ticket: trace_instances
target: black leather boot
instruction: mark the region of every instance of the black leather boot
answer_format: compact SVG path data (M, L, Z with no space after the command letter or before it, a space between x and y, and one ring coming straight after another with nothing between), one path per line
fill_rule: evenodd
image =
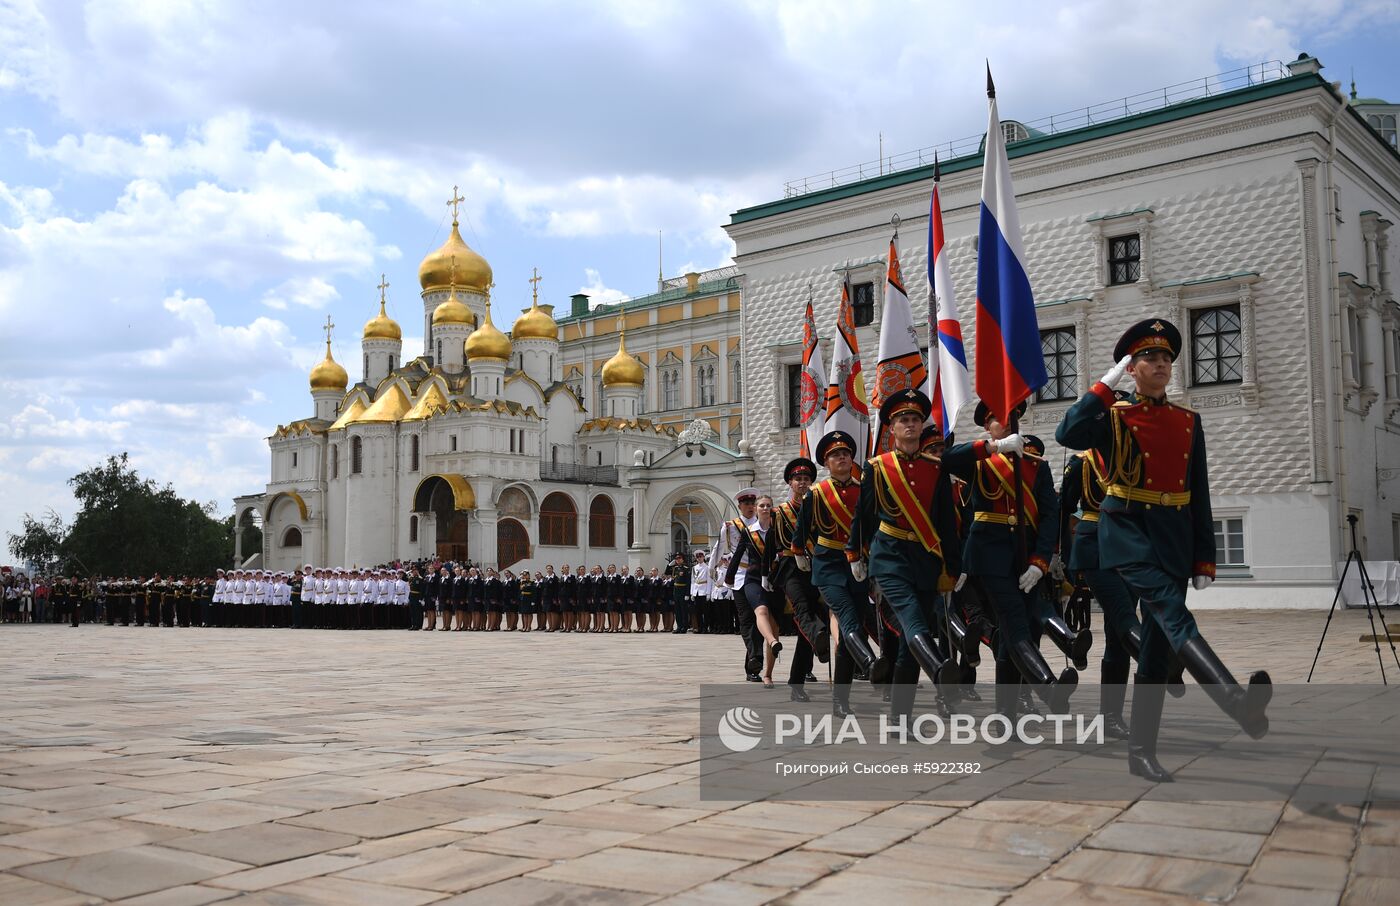
M995 711L1004 716L1014 724L1018 716L1020 691L1020 671L1011 660L996 660L995 665Z
M1063 652L1078 670L1087 669L1087 655L1092 643L1092 631L1085 629L1076 633L1058 616L1052 616L1045 621L1046 633L1059 650Z
M1111 665L1104 660L1101 664L1100 709L1105 721L1105 735L1112 739L1130 739L1130 729L1124 722L1122 714L1125 699L1129 668L1129 664Z
M1271 679L1266 671L1258 671L1251 675L1248 687L1241 687L1203 638L1198 637L1187 641L1177 653L1184 666L1223 712L1232 717L1251 738L1260 739L1268 733L1269 723L1265 710L1272 696Z
M975 619L971 625L965 625L956 614L949 613L947 623L954 644L962 652L965 664L970 667L976 667L980 665L980 651L983 628L980 622Z
M1122 641L1130 656L1135 661L1140 661L1140 655L1142 643L1142 629L1140 625L1136 625L1129 629L1125 635Z
M1157 761L1156 754L1158 734L1166 689L1162 684L1146 682L1138 678L1134 684L1134 695L1132 705L1130 738L1128 760L1130 773L1156 783L1172 782L1174 777Z
M917 685L920 665L916 662L895 669L891 683L888 687L890 707L889 715L892 723L897 724L902 717L906 722L906 726L912 727L912 715L917 689Z
M835 717L843 719L848 716L856 714L852 708L850 702L851 685L847 684L833 684L832 689L832 713Z
M1012 646L1012 655L1022 675L1053 714L1061 714L1066 712L1069 700L1078 682L1078 672L1073 668L1066 668L1057 679L1040 653L1031 640L1023 640Z
M954 659L950 657L945 659L940 656L932 639L924 632L909 638L908 645L911 653L920 666L939 689L955 689L961 673Z
M889 682L889 672L893 667L893 659L891 658L888 670L876 671L877 660L863 633L855 632L845 632L842 637L841 643L854 661L856 673L866 675L873 684L880 685ZM877 682L875 676L877 672L881 672L881 680Z

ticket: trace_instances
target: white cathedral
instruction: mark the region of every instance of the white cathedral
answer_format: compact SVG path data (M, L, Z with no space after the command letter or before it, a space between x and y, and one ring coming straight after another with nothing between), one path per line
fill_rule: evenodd
M365 324L362 335L362 377L355 384L330 352L329 319L326 356L309 374L313 415L279 427L270 438L271 479L262 493L236 498L236 563L289 570L304 564L362 566L435 557L512 569L607 564L653 567L690 540L673 533L672 510L700 511L710 526L730 515L732 491L753 481L753 458L719 444L702 421L679 433L640 415L646 373L620 333L616 352L601 370L601 398L588 408L564 381L559 326L537 295L506 335L491 321L492 268L460 236L455 207L450 237L418 267L424 320L423 354L405 361L400 326L387 315L382 281L379 313ZM242 551L243 528L261 522L262 551Z

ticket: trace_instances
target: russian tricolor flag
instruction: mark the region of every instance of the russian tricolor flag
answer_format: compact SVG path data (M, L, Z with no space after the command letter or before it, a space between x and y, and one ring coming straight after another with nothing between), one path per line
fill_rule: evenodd
M989 119L984 145L984 163L979 226L976 313L976 389L980 397L1000 420L1047 381L1036 312L1031 287L1024 265L1025 257L1004 139L997 110L994 85L988 68Z

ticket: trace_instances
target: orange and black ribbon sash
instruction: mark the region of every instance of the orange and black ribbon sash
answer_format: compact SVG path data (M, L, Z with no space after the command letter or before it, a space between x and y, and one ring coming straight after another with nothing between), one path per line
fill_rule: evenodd
M911 527L916 538L927 551L941 557L941 544L930 513L925 510L903 472L896 452L888 452L877 457L873 460L902 516Z
M1011 500L1014 500L1014 467L1010 458L1002 454L994 454L985 461ZM1022 477L1022 503L1028 523L1033 527L1038 525L1038 507L1032 486L1024 480L1024 471ZM1030 460L1034 466L1037 460Z
M853 513L832 481L828 480L823 482L816 486L816 490L820 498L832 516L836 524L845 535L849 536L853 520Z

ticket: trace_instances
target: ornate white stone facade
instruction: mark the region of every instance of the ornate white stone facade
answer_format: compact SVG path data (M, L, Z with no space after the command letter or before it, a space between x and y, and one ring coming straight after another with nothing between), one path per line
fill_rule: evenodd
M1373 560L1400 559L1400 338L1393 282L1400 245L1388 243L1388 230L1400 217L1400 159L1316 72L1316 61L1298 61L1287 78L1093 127L1011 145L1012 169L1041 328L1073 331L1076 392L1082 392L1110 366L1111 347L1129 323L1148 316L1170 318L1188 339L1171 390L1173 397L1201 411L1207 431L1214 507L1230 551L1221 550L1221 583L1192 603L1326 606L1348 548L1347 513L1360 516L1363 556ZM787 427L786 367L800 361L801 321L810 283L816 287L818 332L830 338L839 294L839 269L850 260L882 291L885 248L897 213L901 262L919 322L927 299L925 256L932 168L921 168L738 211L729 227L743 273L748 431L760 475L774 473L797 446L797 428ZM982 160L977 155L944 163L941 190L946 235L972 370L977 223ZM1238 379L1217 383L1193 380L1191 331L1199 312L1235 305L1241 327ZM1052 468L1066 455L1053 443L1054 428L1071 400L1033 403L1022 430L1045 439ZM1121 286L1111 283L1107 258L1110 240L1138 236L1140 277ZM880 292L875 323L857 331L865 365L874 367ZM957 423L960 438L976 437L969 410Z

